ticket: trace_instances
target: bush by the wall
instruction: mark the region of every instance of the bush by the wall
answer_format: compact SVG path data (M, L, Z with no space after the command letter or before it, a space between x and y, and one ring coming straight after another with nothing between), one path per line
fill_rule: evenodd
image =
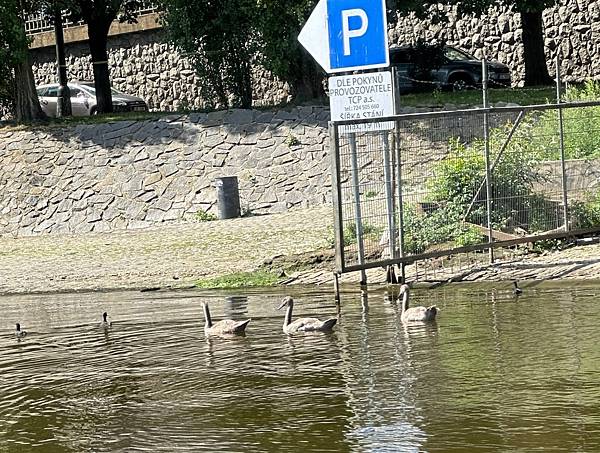
M404 252L412 254L422 253L434 246L444 244L459 246L465 246L479 243L484 239L480 232L462 221L462 207L452 202L448 202L441 206L433 208L427 212L420 209L414 204L405 204L403 211L404 239Z
M600 226L600 191L588 194L584 200L580 200L574 201L569 204L569 215L571 224L571 228L578 228L585 229Z
M477 195L477 191L485 179L484 141L478 138L468 145L454 138L450 143L448 155L435 167L435 177L429 181L428 188L431 202L442 203L452 202L461 213L461 220L465 215L474 197L476 202L466 220L473 223L483 224L486 220L486 203L487 195L485 184ZM491 218L494 228L502 229L529 223L526 214L530 208L530 198L533 194L533 184L541 178L534 168L537 157L526 153L506 150L493 170L491 176L491 193L493 202ZM500 149L505 133L504 128L493 130L490 139L490 148L491 152L490 163L492 163Z

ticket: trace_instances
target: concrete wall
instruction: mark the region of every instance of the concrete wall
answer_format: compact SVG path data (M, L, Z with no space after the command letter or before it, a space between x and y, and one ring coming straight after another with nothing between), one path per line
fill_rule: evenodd
M197 78L188 60L180 55L170 46L164 43L159 29L141 32L115 35L109 39L109 58L114 86L128 93L137 95L145 99L153 110L176 111L188 109L202 109L204 105L199 94ZM410 18L401 21L396 28L390 31L390 43L403 43L411 42L420 37L429 39L442 38L480 56L484 54L508 65L511 69L514 84L519 85L523 79L524 72L519 15L509 10L493 10L490 14L479 18L458 18L450 12L448 25L435 25ZM544 15L546 31L546 52L552 68L555 55L559 51L562 61L561 73L566 80L581 80L600 77L600 66L594 63L600 56L600 1L578 0L567 0L563 5L547 10ZM257 66L254 74L255 84L254 105L276 105L290 100L288 86ZM72 79L89 80L93 79L88 47L85 42L68 44L67 49L69 72ZM55 52L53 47L40 47L32 50L34 63L34 72L38 83L55 81Z

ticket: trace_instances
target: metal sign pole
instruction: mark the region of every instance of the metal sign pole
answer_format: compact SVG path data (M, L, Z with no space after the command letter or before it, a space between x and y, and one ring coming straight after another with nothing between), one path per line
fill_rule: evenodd
M568 217L567 181L566 168L566 164L564 144L563 113L561 105L561 95L560 62L560 57L557 52L556 61L556 92L558 109L559 140L561 163L562 191L563 214L564 228L565 232L569 232Z
M394 124L395 128L395 150L396 170L398 214L399 248L399 254L401 259L405 256L404 237L405 233L404 226L404 203L402 189L402 159L400 147L400 122L396 120ZM405 284L405 264L403 260L400 265L401 267L401 282Z
M339 128L334 124L330 122L329 128L330 151L332 158L332 195L334 210L335 247L336 249L336 271L343 274L345 267L345 257L344 242L343 221L341 187L339 175L340 171L339 140Z
M485 146L484 151L485 155L486 187L486 204L488 231L488 240L491 245L494 241L492 223L492 186L491 177L490 154L489 120L489 115L486 110L483 116L484 130L484 140ZM486 59L482 59L482 79L483 101L483 106L485 109L489 108L488 93L488 76ZM494 261L494 252L493 247L489 247L489 259L491 265Z

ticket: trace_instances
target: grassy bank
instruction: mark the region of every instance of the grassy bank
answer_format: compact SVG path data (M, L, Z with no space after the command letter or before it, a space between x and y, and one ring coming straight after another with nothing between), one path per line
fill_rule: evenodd
M213 278L199 280L196 284L197 287L207 289L222 289L229 288L252 287L267 287L276 286L280 279L275 273L267 271L260 270L253 272L243 272L233 273Z
M19 126L28 127L33 126L37 127L42 126L58 127L85 124L100 124L119 121L139 121L159 118L171 115L180 115L201 112L206 113L206 110L187 111L176 112L132 112L103 114L85 117L50 118L46 121L18 125L13 122L0 122L0 127L12 127ZM478 106L482 105L482 92L478 89L458 92L448 92L438 91L406 94L400 95L400 105L415 107L442 107L447 105ZM555 98L555 87L537 87L502 89L494 89L489 91L489 98L491 103L504 102L525 105L553 103ZM258 107L259 110L281 109L296 107L295 103L287 106ZM327 105L327 98L317 101L311 101L302 105L313 105L322 102Z
M405 94L400 96L400 106L422 107L424 106L433 107L442 107L449 104L458 105L481 106L483 102L481 90L469 90L457 92L436 91L430 92ZM489 90L489 103L494 104L500 102L513 103L521 105L532 105L554 103L556 98L556 88L552 86L545 87L541 87L494 89Z

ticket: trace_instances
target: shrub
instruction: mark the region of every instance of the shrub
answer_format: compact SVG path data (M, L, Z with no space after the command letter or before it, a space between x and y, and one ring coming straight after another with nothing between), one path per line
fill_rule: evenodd
M440 207L432 208L429 213L418 210L414 204L406 204L403 211L404 237L404 249L406 253L416 254L425 252L432 246L450 242L458 246L465 246L480 243L483 237L479 231L461 221L463 210L456 203L449 202Z
M485 178L484 141L476 138L469 146L455 139L450 142L448 155L434 168L435 176L427 183L432 202L442 204L451 202L453 211L460 212L456 219L461 221ZM533 185L540 177L534 170L536 158L528 153L519 153L506 150L492 172L491 184L491 193L493 202L492 223L495 228L505 228L512 225L529 223L525 217L529 207L529 197L533 195ZM486 221L486 208L487 192L484 184L476 197L474 206L466 221L482 224ZM502 127L491 132L490 149L498 152L505 134ZM495 160L495 153L491 153L490 164Z
M476 139L467 145L456 138L450 141L448 155L433 167L435 177L428 179L427 186L429 196L420 211L414 204L406 206L404 212L405 238L405 253L422 253L435 244L449 243L453 246L465 246L483 242L484 236L479 229L470 224L487 226L487 194L485 183L484 140ZM491 185L492 205L491 219L493 229L513 232L515 226L524 227L530 231L548 230L557 227L557 204L534 192L533 187L541 178L535 167L541 154L524 139L507 148L493 169ZM490 164L494 162L507 134L508 125L490 131ZM524 131L531 127L531 123L524 123Z
M569 213L572 225L570 227L579 229L591 228L600 226L600 190L599 192L588 194L584 200L571 201L569 208Z
M378 242L380 239L384 231L384 228L372 225L368 223L364 223L362 226L363 232L363 239L365 239ZM343 234L344 246L348 246L357 242L356 224L353 222L345 226Z
M216 215L201 209L197 211L196 216L197 220L202 222L213 221L218 220L218 217Z

